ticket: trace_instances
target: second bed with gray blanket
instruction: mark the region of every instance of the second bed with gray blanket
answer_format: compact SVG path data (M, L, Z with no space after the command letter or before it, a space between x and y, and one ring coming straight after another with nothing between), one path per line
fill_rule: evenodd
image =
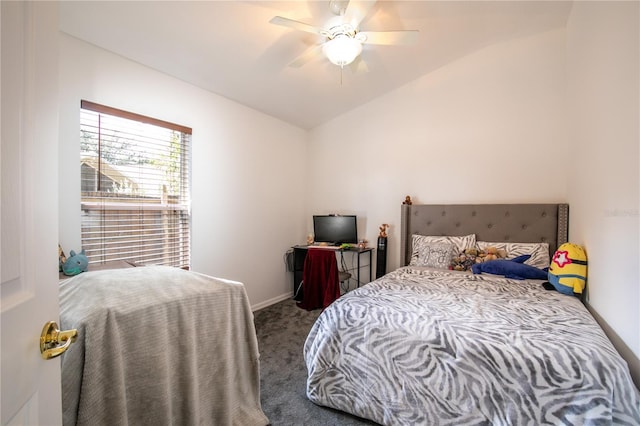
M151 266L145 267L83 273L60 284L61 325L64 329L78 328L79 338L62 357L63 420L65 425L264 425L269 423L260 406L259 383L259 357L252 312L242 284L169 267Z

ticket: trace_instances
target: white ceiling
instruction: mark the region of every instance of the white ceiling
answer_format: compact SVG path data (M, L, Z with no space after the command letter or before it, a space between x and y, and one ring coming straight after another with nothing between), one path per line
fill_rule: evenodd
M370 72L354 73L347 66L343 71L321 56L297 69L287 65L311 45L323 42L319 36L271 24L268 20L277 15L322 27L332 16L328 1L294 1L62 1L60 8L60 29L66 33L305 129L310 129L463 56L495 43L565 26L572 2L543 1L378 1L360 25L362 31L405 30L420 30L419 41L412 46L381 46L365 45L362 56Z

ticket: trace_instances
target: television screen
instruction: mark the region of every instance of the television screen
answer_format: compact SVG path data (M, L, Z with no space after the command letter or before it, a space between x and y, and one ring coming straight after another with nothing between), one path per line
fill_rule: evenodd
M314 237L314 241L339 245L343 243L357 244L357 223L355 215L313 215Z

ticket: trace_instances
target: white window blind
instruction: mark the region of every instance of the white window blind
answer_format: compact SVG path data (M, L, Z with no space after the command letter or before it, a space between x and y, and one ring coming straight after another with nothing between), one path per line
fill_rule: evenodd
M101 263L119 260L131 261L139 264L154 264L190 268L190 141L192 132L189 128L82 100L80 121L81 133L81 187L82 245L91 263Z

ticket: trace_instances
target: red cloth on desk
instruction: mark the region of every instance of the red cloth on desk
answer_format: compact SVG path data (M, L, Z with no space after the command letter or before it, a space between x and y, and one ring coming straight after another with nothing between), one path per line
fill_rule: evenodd
M327 307L335 300L340 297L339 277L335 251L326 249L312 249L308 250L305 260L303 271L303 299L299 306L305 309L310 310Z

